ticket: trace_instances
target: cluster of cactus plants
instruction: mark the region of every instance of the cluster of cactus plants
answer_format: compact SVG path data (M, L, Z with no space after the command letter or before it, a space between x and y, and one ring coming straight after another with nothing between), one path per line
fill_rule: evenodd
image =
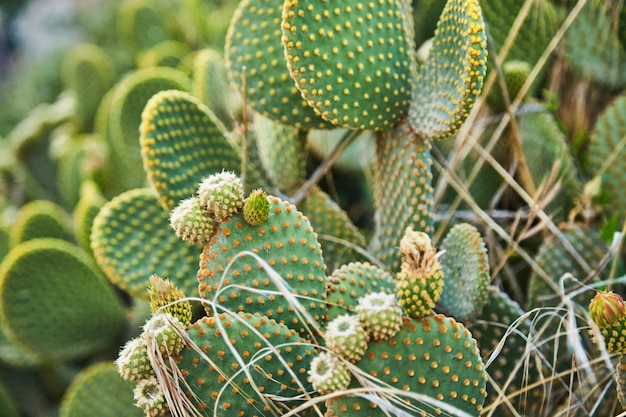
M614 415L626 397L621 330L625 306L619 294L623 284L625 202L622 194L626 107L623 94L624 12L622 2L447 0L306 1L241 0L240 4L130 0L121 2L112 23L116 39L77 45L63 59L61 82L65 90L54 103L40 106L0 137L9 152L0 157L0 265L0 407L12 416L102 416L437 415ZM373 216L359 224L345 200L364 190L361 203ZM28 401L21 399L26 386L36 386ZM340 184L342 175L359 184Z

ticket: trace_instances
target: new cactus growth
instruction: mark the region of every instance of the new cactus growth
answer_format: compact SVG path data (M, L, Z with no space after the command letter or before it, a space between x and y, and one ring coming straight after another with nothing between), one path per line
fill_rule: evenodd
M397 295L403 308L410 317L422 317L429 314L440 297L444 284L443 279L444 273L438 259L440 254L433 247L430 239L427 234L407 228L405 235L400 243L400 250L403 254L401 271L397 275Z

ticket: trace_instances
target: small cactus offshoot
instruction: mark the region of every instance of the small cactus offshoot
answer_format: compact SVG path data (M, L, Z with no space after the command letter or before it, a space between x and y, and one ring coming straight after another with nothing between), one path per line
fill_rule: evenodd
M394 295L383 292L372 293L360 298L355 310L362 325L373 340L379 340L386 339L395 335L402 325L402 309L397 299Z
M357 316L343 315L336 318L329 323L327 329L325 336L327 346L330 350L351 362L357 363L367 348L368 334L362 326Z
M344 362L339 358L331 353L326 352L322 352L311 361L310 368L308 372L310 381L314 389L318 391L322 395L345 389L350 383L351 376Z
M268 219L270 211L270 205L267 199L267 194L261 188L253 191L245 201L243 211L244 220L249 224L255 226L260 224Z

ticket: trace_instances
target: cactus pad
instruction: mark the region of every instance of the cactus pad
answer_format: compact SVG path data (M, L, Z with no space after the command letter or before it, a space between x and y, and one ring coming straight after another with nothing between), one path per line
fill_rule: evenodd
M414 84L409 118L412 127L419 136L431 139L441 139L451 135L458 130L468 116L478 96L480 95L487 62L487 48L485 28L480 7L477 0L448 0L439 20L428 59L420 68L418 76Z
M314 351L312 347L304 344L298 333L262 315L241 314L232 316L220 315L204 318L195 323L188 332L189 338L196 347L184 349L178 366L189 388L188 394L197 399L196 408L206 414L217 417L239 416L272 416L276 411L273 407L285 407L289 404L298 404L294 401L283 401L281 406L271 402L273 396L293 398L308 391L310 386L306 381L306 377Z
M66 240L72 240L71 220L68 214L59 206L55 203L45 200L34 200L21 207L10 229L10 241L11 247L32 239L41 238L56 238Z
M397 248L406 228L410 226L415 230L429 233L433 232L433 217L432 174L431 169L432 161L430 153L431 143L421 139L413 133L406 122L396 128L394 132L383 132L377 139L376 162L376 174L374 186L374 194L377 210L375 214L375 234L370 244L370 251L393 271L400 268L400 254Z
M134 403L131 386L118 375L115 367L110 363L102 362L90 366L80 372L72 382L64 396L59 413L59 417L145 417L144 413L139 409L133 406Z
M395 292L395 283L394 278L389 272L368 263L354 262L342 266L334 271L327 279L327 285L328 309L327 313L329 320L345 313L355 311L361 297L365 296L372 293L384 292L390 294Z
M489 264L485 244L478 230L470 224L464 223L456 225L450 230L441 244L440 249L445 252L441 258L441 263L444 273L444 280L445 284L442 292L440 302L447 311L458 320L465 320L470 319L479 313L487 300L487 288L490 282Z
M191 95L182 91L171 90L158 93L149 100L142 115L140 143L141 141L143 163L150 183L158 194L162 205L168 210L173 209L180 201L193 195L201 178L210 174L220 172L224 169L237 170L241 169L241 161L239 156L224 136L225 128L210 110Z
M344 264L355 261L363 260L364 258L356 249L366 247L366 239L360 231L351 221L346 212L326 193L316 186L311 188L306 198L299 206L303 213L308 217L316 231L323 250L324 257L328 270L332 271Z
M447 412L440 404L434 404L403 396L409 392L418 393L436 400L443 402L454 410L459 410L473 416L478 416L481 412L485 396L487 378L478 348L470 332L461 324L448 317L440 315L434 315L415 320L405 319L403 328L392 338L380 341L372 341L359 364L359 368L369 377L378 379L385 386L398 390L396 396L403 400L391 403L382 395L378 398L385 406L375 406L367 399L355 396L344 395L329 401L327 416L341 416L357 411L360 417L375 417L387 415L387 407L395 406L403 410L398 412L391 411L390 415L399 415L403 412L409 415L456 415L455 412ZM372 397L376 398L376 388L372 387Z
M351 1L335 4L327 0L315 1L290 0L285 2L283 13L283 40L289 71L302 95L321 117L338 126L359 129L380 129L393 127L406 116L411 100L411 82L415 71L414 62L413 28L406 20L406 15L411 13L410 3L404 0L388 0L376 2Z
M94 219L92 234L92 249L97 263L113 283L134 296L146 298L149 278L153 273L170 279L174 285L187 294L194 294L196 290L195 274L200 250L195 246L178 239L170 229L168 213L164 211L153 191L148 189L137 189L123 193L107 203Z
M90 257L75 245L58 239L45 238L28 241L14 247L0 266L0 318L10 340L49 360L69 360L86 356L106 348L120 336L124 328L125 318L121 302Z
M626 96L622 95L606 108L599 117L590 135L590 141L588 153L589 157L589 171L594 176L600 175L602 179L602 192L606 195L604 207L610 215L616 215L619 223L626 221L626 215L624 209L626 205L626 198L623 191L626 187L626 129Z
M246 97L252 108L264 116L275 121L301 128L324 128L329 124L322 120L302 97L289 76L281 42L281 18L282 0L242 0L234 14L226 36L225 55L226 67L230 80ZM246 67L245 80L242 67Z
M292 328L304 332L303 324L293 312L294 308L283 294L276 293L279 289L269 272L264 270L262 264L249 254L241 254L245 251L249 251L261 257L281 278L289 291L298 296L301 304L316 320L324 320L326 307L325 275L321 249L314 232L307 218L289 203L269 195L270 213L266 221L256 226L248 224L241 214L234 215L229 221L222 223L220 229L202 253L198 275L200 296L207 299L215 299L221 306L232 311L258 312L280 322L283 321Z

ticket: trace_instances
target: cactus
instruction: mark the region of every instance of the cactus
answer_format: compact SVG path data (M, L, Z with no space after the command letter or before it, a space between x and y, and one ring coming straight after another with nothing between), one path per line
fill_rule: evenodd
M605 109L599 117L590 135L589 154L589 171L592 177L599 176L602 182L601 192L604 196L602 204L607 216L615 216L620 223L626 220L623 208L626 203L620 190L624 187L623 175L625 167L623 157L626 153L626 147L624 142L626 113L626 97L621 95Z
M282 35L280 25L282 3L274 0L252 0L241 2L233 17L226 37L225 58L229 79L249 102L253 109L265 117L299 128L323 128L327 125L304 100L290 78L283 55ZM264 49L258 46L264 44Z
M381 380L400 401L391 401L386 392L378 392L376 387L369 387L369 397L344 395L329 401L327 415L332 416L358 410L359 415L372 416L383 416L387 409L396 414L406 412L412 415L428 414L451 415L462 412L475 416L479 416L486 393L486 376L475 340L471 338L471 333L461 324L448 317L437 315L433 315L417 319L405 319L403 328L391 339L371 342L359 363L359 369L369 378ZM426 397L411 397L408 391L419 393ZM426 398L437 399L439 403L429 402Z
M95 364L83 370L72 382L63 400L59 413L60 417L98 416L109 417L140 417L144 415L141 410L133 407L133 397L130 385L120 377L115 367L110 363L103 362Z
M567 57L569 62L576 70L597 83L612 88L622 88L626 82L623 69L625 64L625 47L623 32L618 28L623 27L623 13L615 13L613 8L623 7L619 5L612 6L611 2L591 1L585 4L585 8L574 22L567 34ZM589 65L582 65L581 59L587 61Z
M197 267L197 257L200 251L196 246L179 240L171 233L168 214L162 208L155 194L150 189L135 189L122 194L105 204L94 220L91 238L91 246L97 263L111 281L129 293L141 297L145 296L148 277L154 274L170 278L182 291L189 293L194 290L197 284L193 277ZM118 253L134 253L127 257L120 257ZM151 242L149 247L144 246L144 242Z
M49 361L54 361L81 358L107 348L121 336L125 322L121 302L88 255L72 244L55 238L43 238L28 241L14 247L0 266L0 314L7 337L17 345Z
M486 247L479 232L474 226L465 223L455 225L448 233L439 248L446 253L440 258L445 279L445 283L441 296L440 304L454 317L459 320L467 320L477 316L487 301L487 288L490 282L489 266ZM460 290L465 295L461 299L455 294Z
M69 215L60 207L51 201L37 200L23 206L17 216L10 230L10 245L14 246L32 239L49 237L72 241L72 234Z
M189 0L183 2L131 0L114 9L93 38L101 50L83 58L67 55L65 91L53 103L30 111L20 126L4 126L9 109L0 118L0 167L0 230L20 227L27 202L45 199L64 208L51 215L51 223L74 225L63 241L50 239L41 227L0 253L0 363L0 383L11 390L17 377L46 382L27 402L15 395L26 415L107 413L156 416L307 415L498 415L609 414L624 390L606 396L609 372L618 370L617 385L623 386L623 364L608 366L606 351L591 349L593 339L620 356L623 344L609 322L620 309L606 300L604 321L593 307L590 337L583 307L590 294L578 286L599 279L621 293L620 246L605 244L621 223L621 147L619 125L623 19L621 1L591 2L583 8L564 1L502 2L467 0L358 2L242 0L231 19L234 4ZM569 138L568 120L550 112L559 98L552 90L567 57L596 56L589 74L613 89L587 83L579 98L616 99L586 134ZM540 71L520 107L508 109L495 88L481 93L483 80L491 85L497 74L487 74L487 32L497 54L510 97ZM87 382L80 371L104 359L107 367ZM581 191L579 168L602 192ZM587 47L604 33L612 34L606 51ZM548 47L563 54L553 61L538 60ZM103 81L89 99L80 85ZM450 204L450 183L464 202ZM128 382L110 384L116 371ZM77 77L87 65L94 77ZM319 142L331 143L332 150L319 150ZM470 184L476 164L485 164ZM576 20L564 13L582 10ZM550 92L541 98L544 79ZM567 45L556 43L565 33Z

